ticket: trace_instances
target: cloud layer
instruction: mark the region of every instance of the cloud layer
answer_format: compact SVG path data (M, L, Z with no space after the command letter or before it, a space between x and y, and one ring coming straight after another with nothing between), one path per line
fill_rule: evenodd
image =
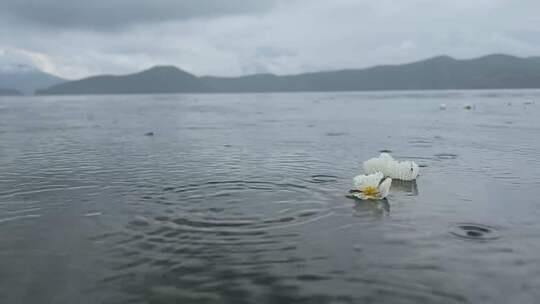
M447 54L460 58L477 56L490 53L508 53L523 56L540 55L540 21L535 14L540 8L540 0L457 0L453 1L431 0L274 0L270 1L214 0L121 0L117 1L97 0L90 1L58 0L42 1L20 0L3 0L0 6L0 64L2 64L2 50L10 50L10 54L25 57L47 71L69 78L76 78L99 73L129 73L158 64L172 64L199 75L235 75L265 72L285 74L320 70L363 67L385 63L402 63L442 54Z
M170 21L180 21L198 18L213 18L233 14L249 14L262 12L270 8L276 1L210 0L115 0L49 0L45 1L25 0L2 0L2 9L0 13L1 17L17 23L64 29L81 29L101 31L108 31L114 29L121 29L132 25Z

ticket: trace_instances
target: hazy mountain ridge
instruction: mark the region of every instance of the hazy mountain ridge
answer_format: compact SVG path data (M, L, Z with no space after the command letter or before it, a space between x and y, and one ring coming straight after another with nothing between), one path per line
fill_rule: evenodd
M5 66L0 68L0 87L13 89L25 94L33 94L35 90L52 86L66 81L66 80L44 72L35 67L23 64L16 64L18 65Z
M207 90L197 77L174 67L170 66L157 66L152 68L138 73L121 76L109 75L94 76L78 80L63 83L44 90L38 90L37 94L50 94L47 92L60 90L62 93L51 93L54 94L132 94L155 93L172 93L202 91Z
M17 96L24 95L20 91L13 89L0 88L0 96Z
M381 65L363 69L351 69L308 73L293 75L260 74L236 77L195 76L172 66L158 66L138 73L121 76L102 75L63 83L42 90L37 90L37 94L126 94L149 93L217 93L327 91L397 90L477 89L540 88L540 57L531 57L523 58L500 54L494 54L472 59L458 60L448 56L439 56L424 60L400 65Z

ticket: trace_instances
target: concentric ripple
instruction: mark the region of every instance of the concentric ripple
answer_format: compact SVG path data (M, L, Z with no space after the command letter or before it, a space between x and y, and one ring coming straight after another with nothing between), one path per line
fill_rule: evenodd
M314 186L312 190L306 185L292 182L276 182L252 180L229 180L227 181L210 181L179 186L168 186L159 191L145 193L141 198L146 201L156 204L155 210L162 210L160 214L153 217L157 222L166 223L171 227L187 231L231 233L253 231L264 231L285 226L296 225L315 220L330 214L328 207L324 202L325 193ZM331 176L315 176L316 183L331 182Z
M304 226L328 217L333 213L327 203L327 194L316 186L305 182L291 180L267 181L254 179L250 180L234 180L210 181L158 188L154 187L140 194L140 199L145 205L145 215L137 215L132 218L121 235L105 235L102 240L109 242L113 245L111 252L115 257L112 267L116 270L114 276L104 278L104 283L124 282L124 276L118 274L130 275L143 271L149 274L157 272L173 277L178 285L188 284L180 274L188 274L199 277L199 287L195 288L197 292L207 292L206 286L214 283L220 272L231 267L252 271L273 265L303 263L303 258L292 257L301 243L301 235L296 231ZM250 278L250 275L231 272L229 275L231 280ZM253 275L254 282L269 280L260 277L262 274ZM323 174L314 178L333 178Z
M470 223L462 223L455 226L449 231L454 235L460 238L471 240L475 240L482 241L498 239L501 236L495 228L488 226L480 224Z

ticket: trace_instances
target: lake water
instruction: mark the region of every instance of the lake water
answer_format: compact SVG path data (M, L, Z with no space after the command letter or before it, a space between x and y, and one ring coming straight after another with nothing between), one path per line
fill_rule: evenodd
M455 91L445 92L345 93L42 97L0 98L0 303L395 303L536 303L540 294L540 91ZM394 183L387 203L359 202L345 198L353 177L361 172L361 162L384 150L391 150L394 158L415 160L422 168L417 183Z

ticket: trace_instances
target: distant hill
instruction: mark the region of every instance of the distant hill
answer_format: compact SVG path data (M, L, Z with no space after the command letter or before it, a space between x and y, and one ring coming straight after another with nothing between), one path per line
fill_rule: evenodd
M261 74L238 77L214 77L210 76L198 77L173 67L159 66L134 74L122 76L97 76L59 84L37 92L39 94L124 94L147 93L175 93L268 92L325 91L401 90L477 89L540 88L540 57L521 58L512 56L495 54L473 59L459 60L446 56L441 56L403 65L384 65L363 69L353 69L279 76L270 74Z
M145 71L133 74L122 76L114 76L110 75L96 76L74 81L63 83L44 90L38 90L36 94L127 94L150 93L168 93L191 92L205 92L209 90L202 81L195 76L171 66L157 66Z
M22 92L19 91L14 89L6 89L0 88L0 96L18 96L23 95Z
M41 71L35 67L21 64L7 67L0 67L0 87L7 88L11 88L19 91L25 94L33 94L35 90L52 86L66 81L65 80Z

